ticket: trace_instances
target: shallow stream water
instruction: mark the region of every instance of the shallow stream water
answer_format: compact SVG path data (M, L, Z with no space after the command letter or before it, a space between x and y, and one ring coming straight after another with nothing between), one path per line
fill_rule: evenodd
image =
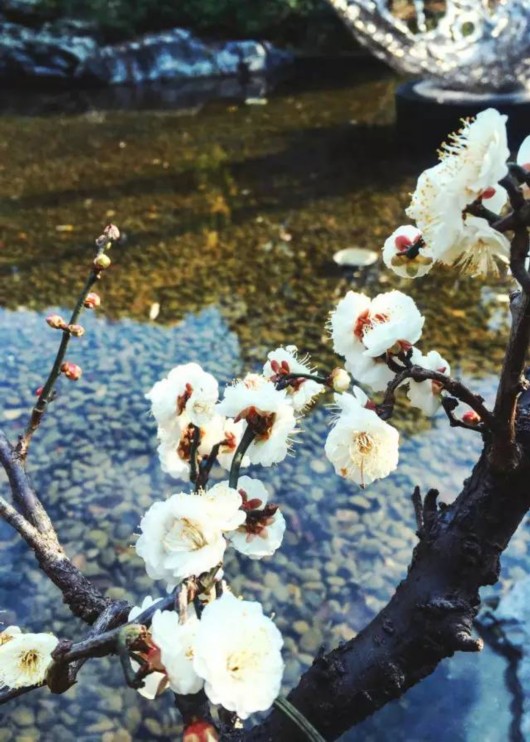
M424 164L403 151L393 131L393 77L376 66L355 72L333 84L314 76L294 87L280 86L263 105L215 101L197 110L108 111L94 106L84 113L0 116L0 345L2 356L0 419L13 438L19 433L53 356L58 337L42 320L51 309L71 306L90 264L94 239L107 221L116 222L126 236L101 284L102 309L83 320L88 333L72 345L70 359L84 367L79 383L60 383L59 396L33 443L29 469L71 558L111 596L138 601L163 589L149 581L131 546L141 514L156 499L182 488L159 471L154 427L143 393L175 364L196 360L223 382L261 364L270 348L294 343L324 369L336 364L324 327L329 310L350 287L374 294L394 287L410 292L427 318L421 348L438 350L449 359L454 374L464 376L491 400L507 327L506 277L486 283L439 270L410 285L376 265L358 275L346 274L333 267L332 253L348 245L378 250L387 235L405 219L403 212L416 177ZM225 571L234 591L263 603L285 635L286 689L292 687L321 645L329 647L356 634L385 603L406 571L415 539L411 493L415 485L439 487L446 502L456 495L480 448L479 435L449 428L442 414L430 422L403 407L395 422L403 434L400 466L392 476L364 490L336 478L322 454L330 413L323 403L307 417L290 459L260 473L286 514L288 529L282 550L273 558L253 563L230 552ZM441 665L433 676L346 736L344 740L497 742L517 738L517 699L509 689L510 667L488 648L479 658L461 655ZM124 687L116 661L95 660L85 666L77 686L58 698L40 690L0 708L0 742L175 740L179 721L168 694L150 703ZM70 619L56 590L43 579L31 555L9 528L0 522L0 619L73 639L84 635L83 627ZM528 532L523 525L505 554L502 589L523 575L528 562Z

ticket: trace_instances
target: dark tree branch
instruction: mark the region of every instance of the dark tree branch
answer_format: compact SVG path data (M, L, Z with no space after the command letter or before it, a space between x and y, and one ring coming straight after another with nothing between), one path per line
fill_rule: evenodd
M491 430L496 429L496 422L492 413L485 407L482 397L475 394L461 382L437 371L433 371L413 364L408 368L402 369L388 385L383 402L377 406L378 415L385 420L392 416L395 404L395 394L398 387L409 379L418 382L429 380L437 382L440 386L462 402L466 404L478 414L484 424Z
M4 499L0 499L0 514L22 537L34 552L41 569L62 592L64 601L73 613L91 625L111 603L73 564L68 558L59 542L57 535L45 510L30 485L27 472L3 433L0 432L0 464L5 468L11 488L14 502L18 503L31 514L33 518L43 518L40 531Z
M440 661L458 651L480 651L483 642L472 635L472 625L479 606L479 587L496 583L499 573L499 558L530 506L528 479L530 471L530 409L525 409L519 437L525 448L524 464L508 474L492 468L487 445L457 501L439 511L436 507L436 491L430 491L425 499L423 511L423 536L415 549L406 579L400 584L388 605L358 636L329 653L317 657L298 685L289 695L290 702L329 740L334 739L431 673ZM265 722L244 733L225 735L224 739L243 739L247 742L297 742L303 738L281 714L274 710Z
M508 469L517 467L520 459L520 452L516 442L515 420L517 397L526 384L523 378L524 363L530 339L530 296L526 293L516 293L511 296L512 325L501 374L494 410L494 415L498 425L491 452L492 462L498 469Z

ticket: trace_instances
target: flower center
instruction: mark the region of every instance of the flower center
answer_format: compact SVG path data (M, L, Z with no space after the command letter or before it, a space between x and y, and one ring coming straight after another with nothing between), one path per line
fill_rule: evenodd
M378 313L371 315L369 309L368 309L358 315L354 327L354 334L356 338L362 342L364 336L366 332L374 327L374 326L388 322L390 318L387 314L382 313Z
M237 423L240 419L245 419L254 432L257 439L262 440L269 440L275 420L277 414L273 413L261 412L256 407L252 406L243 410L235 419Z
M187 518L182 518L174 521L161 541L166 552L195 551L204 547L207 543L205 536L197 523Z
M22 654L19 659L19 666L22 671L29 673L34 673L37 667L39 658L39 652L34 649L29 649Z
M362 456L369 454L373 450L375 443L373 438L369 434L365 432L361 432L354 435L352 444Z
M249 667L251 667L256 664L257 656L258 654L248 649L244 649L232 653L227 657L226 666L228 671L234 680L243 680L245 671Z

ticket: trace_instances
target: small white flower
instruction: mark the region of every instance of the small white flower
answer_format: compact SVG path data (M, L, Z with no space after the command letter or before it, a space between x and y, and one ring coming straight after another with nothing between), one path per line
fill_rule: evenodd
M164 691L168 687L166 675L162 672L154 671L145 677L143 681L145 686L136 690L140 695L149 700L153 700ZM146 596L140 606L134 606L130 611L128 617L128 621L133 621L148 608L156 602L151 596ZM134 671L140 670L140 664L134 660L130 660Z
M352 382L350 375L343 369L337 367L331 372L330 377L332 387L335 392L344 392L348 390Z
M58 643L58 639L50 633L20 633L11 631L9 640L4 642L0 647L0 687L6 687L14 689L43 683L46 678L46 672L53 661L51 656Z
M199 427L205 424L213 417L218 396L218 384L214 377L206 372L196 363L190 363L177 366L170 371L167 377L157 382L145 396L151 402L153 414L159 427L167 429L172 427L178 418L186 413L187 423L191 423Z
M506 118L493 109L486 109L470 122L466 122L461 130L451 136L449 142L443 145L440 155L442 159L438 165L423 172L420 176L410 204L406 211L407 215L415 220L434 259L449 263L453 261L450 255L462 241L462 232L464 228L463 213L465 208L493 187L497 189L497 183L507 172L506 160L509 155L506 132Z
M490 275L498 275L499 271L496 263L496 259L509 264L510 252L510 242L504 235L491 228L485 219L467 215L465 225L460 242L455 246L454 251L458 256L454 261L455 265L472 276Z
M199 575L209 570L222 561L226 545L223 533L225 525L230 522L239 525L244 519L244 514L239 509L242 501L236 490L219 492L217 502L213 506L210 496L180 493L172 495L168 500L154 503L145 514L140 524L141 534L136 545L136 551L144 559L147 573L152 579L162 579L173 585L192 575Z
M358 399L349 394L335 395L335 402L341 411L327 438L325 448L326 455L334 466L337 474L358 483L363 487L377 479L385 477L396 468L398 461L398 452L399 434L397 430L379 418L375 411L361 406Z
M369 387L376 392L385 390L388 384L395 376L394 372L390 370L384 358L373 358L360 354L352 355L344 362L347 369L357 381Z
M236 422L243 420L255 431L255 437L246 452L250 463L268 466L283 460L288 453L290 436L295 432L296 424L293 407L288 403L286 390L277 390L272 382L256 374L250 374L225 390L224 398L218 405L219 414L235 417Z
M257 602L237 600L232 594L225 592L221 597L206 606L200 619L195 646L194 667L198 675L204 678L206 694L212 703L221 705L229 711L234 711L240 718L245 719L254 712L268 710L279 693L284 666L281 654L283 640L279 631L271 619L263 615L262 606Z
M462 193L463 207L478 198L484 190L496 184L507 172L506 162L509 156L506 126L507 116L501 114L492 107L481 112L472 120L465 122L461 130L451 135L448 142L442 145L441 157L443 162L449 162L453 172L458 191Z
M196 693L203 687L204 681L197 674L193 666L194 648L199 622L195 616L190 616L184 624L180 623L178 614L171 611L163 611L157 610L153 617L151 627L151 635L154 642L161 650L161 661L166 671L171 689L177 694L189 694Z
M439 407L441 402L441 396L442 386L436 381L428 380L421 382L416 382L410 379L407 395L411 403L423 411L426 415L431 416L435 414ZM414 348L411 357L411 363L433 371L437 371L446 375L450 375L450 367L446 360L436 351L431 351L424 356L418 349Z
M419 178L409 206L405 211L410 218L414 219L419 230L434 259L441 260L446 252L451 248L458 239L463 224L462 211L467 204L459 191L454 179L454 168L445 160L437 165L424 171Z
M190 461L193 432L193 427L186 426L182 431L178 431L175 427L172 431L167 432L163 429L159 429L159 435L160 441L157 451L162 471L170 476L174 478L188 480L190 472Z
M246 521L236 530L229 533L229 539L236 550L248 556L252 559L260 559L267 556L271 556L281 545L286 526L284 517L276 506L268 506L268 493L264 485L260 480L242 476L238 482L238 490L243 500L243 509L246 514Z
M297 356L297 346L288 346L284 348L280 347L268 353L268 360L265 364L263 370L264 377L276 383L286 376L298 373L305 374L314 374L314 370L308 364L306 359L301 360ZM285 388L289 399L292 403L295 411L300 411L307 407L323 389L322 385L310 379L300 378L291 381Z
M409 225L404 225L395 230L389 238L385 241L382 252L383 260L386 266L401 277L410 278L420 277L429 272L433 264L433 255L429 247L423 242L421 233L416 227ZM408 257L407 252L419 243L415 257Z
M356 330L362 338L362 342L366 349L365 354L373 358L379 356L397 345L409 346L414 344L420 338L424 321L412 298L398 291L391 291L386 293L377 295L371 302L368 315L357 320Z
M335 351L346 358L353 365L357 364L359 354L373 358L380 356L386 352L394 350L395 346L409 347L417 341L421 335L424 320L411 297L395 290L378 295L372 300L362 294L349 291L338 304L330 319L332 337Z

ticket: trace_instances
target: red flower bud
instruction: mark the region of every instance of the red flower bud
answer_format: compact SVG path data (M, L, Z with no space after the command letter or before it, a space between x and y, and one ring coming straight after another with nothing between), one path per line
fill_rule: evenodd
M36 389L34 393L36 397L37 395L39 398L42 393L44 388L41 386Z
M61 371L67 378L71 380L76 381L80 378L82 374L82 370L80 366L71 362L64 362L61 366Z
M203 720L197 719L185 727L183 733L183 742L216 742L219 740L219 736L215 728L212 724Z
M54 329L65 329L67 326L64 320L61 316L55 314L47 317L46 320L47 324Z
M101 300L99 295L95 292L90 292L86 297L84 303L85 308L93 309L98 308L101 304Z
M474 410L469 410L464 413L462 417L463 421L470 425L478 425L481 421L480 417Z
M496 191L497 190L493 187L487 187L481 194L481 198L486 200L491 198L495 195Z

